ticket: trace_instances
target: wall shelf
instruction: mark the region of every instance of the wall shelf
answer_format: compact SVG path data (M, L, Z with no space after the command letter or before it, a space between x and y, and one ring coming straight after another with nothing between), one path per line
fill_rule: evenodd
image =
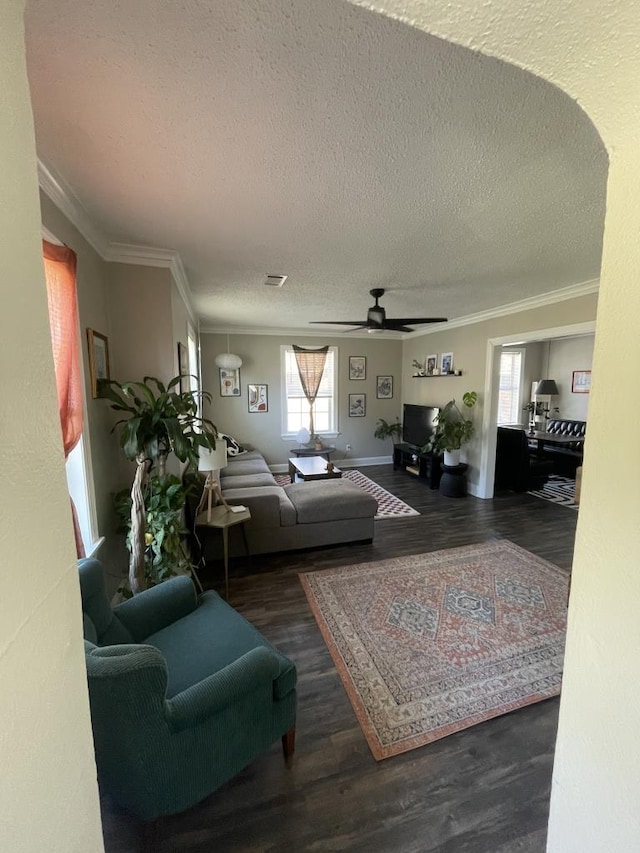
M412 374L412 378L442 378L459 377L463 375L461 370L459 373L452 372L443 374Z

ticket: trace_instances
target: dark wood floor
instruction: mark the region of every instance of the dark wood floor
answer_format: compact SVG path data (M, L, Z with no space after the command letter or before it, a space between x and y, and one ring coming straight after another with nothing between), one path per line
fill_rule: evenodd
M364 469L366 474L421 512L421 516L377 522L374 544L335 547L322 550L252 558L249 568L242 560L231 567L231 603L297 664L299 676L296 755L291 771L284 767L279 743L196 808L162 821L156 853L227 853L354 851L397 853L544 853L551 778L559 699L549 700L474 727L408 753L377 763L370 753L297 578L298 572L406 555L505 537L566 569L571 566L577 512L530 496L506 493L490 501L444 498L404 472L393 472L390 465ZM104 802L102 810L107 853L138 853L141 841L140 824ZM220 567L210 567L202 581L221 591Z

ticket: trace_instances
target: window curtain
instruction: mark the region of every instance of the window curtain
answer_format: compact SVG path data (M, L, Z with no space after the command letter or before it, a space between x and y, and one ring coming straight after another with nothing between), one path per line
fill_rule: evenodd
M310 415L309 430L312 436L315 435L313 409L320 385L326 362L329 346L318 349L307 349L292 344L304 394L310 405Z
M76 284L76 254L65 246L54 245L43 239L43 252L51 334L59 412L63 441L65 460L78 442L83 430L83 404L81 374L79 358L78 319ZM71 500L71 509L78 558L85 555L75 508Z

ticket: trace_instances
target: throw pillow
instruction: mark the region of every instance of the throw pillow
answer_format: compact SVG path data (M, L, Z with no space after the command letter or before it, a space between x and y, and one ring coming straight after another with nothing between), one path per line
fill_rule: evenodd
M242 447L237 440L230 436L226 434L219 432L218 437L226 442L227 448L227 456L236 456L247 451Z

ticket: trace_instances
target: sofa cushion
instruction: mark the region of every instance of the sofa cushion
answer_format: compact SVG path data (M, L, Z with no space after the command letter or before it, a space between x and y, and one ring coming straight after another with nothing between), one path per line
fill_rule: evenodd
M224 477L221 480L221 486L223 491L225 491L242 488L252 488L266 486L277 486L278 484L272 474L261 473L252 474Z
M262 456L259 455L253 458L239 457L234 458L228 461L227 467L223 469L225 479L236 476L242 476L265 473L271 473L269 468L266 462Z
M161 652L166 662L168 673L167 697L170 698L227 666L252 649L259 647L271 648L278 656L280 671L274 682L274 694L276 699L281 699L294 689L296 682L296 670L292 662L270 645L258 630L221 599L217 593L209 591L200 596L198 608L186 617L146 638L144 643L153 646Z
M250 525L258 527L273 527L275 532L278 527L295 526L297 518L296 511L287 495L284 488L277 486L260 486L235 489L226 489L223 493L226 501L230 504L247 506L251 513Z
M283 487L295 508L299 524L327 522L355 518L375 517L378 507L377 501L369 494L346 479L331 479L293 484Z

